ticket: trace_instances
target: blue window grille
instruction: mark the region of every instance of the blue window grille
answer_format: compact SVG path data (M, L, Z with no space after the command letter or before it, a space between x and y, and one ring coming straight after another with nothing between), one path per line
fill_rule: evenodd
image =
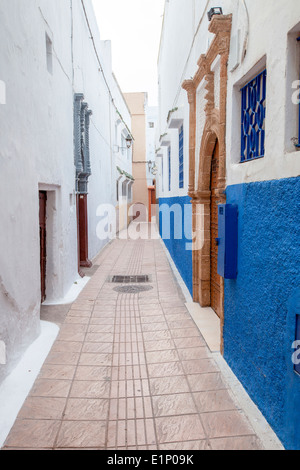
M266 106L266 83L267 71L264 70L241 89L242 97L241 131L242 138L241 141L241 162L251 161L251 160L264 157L265 151L265 128Z
M179 187L180 189L184 188L184 132L183 127L182 125L179 134Z
M169 175L169 191L171 191L171 147L169 147L168 150L168 159Z

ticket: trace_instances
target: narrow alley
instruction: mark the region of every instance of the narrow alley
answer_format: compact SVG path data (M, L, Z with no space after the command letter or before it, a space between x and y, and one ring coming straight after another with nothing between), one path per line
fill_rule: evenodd
M169 454L175 458L185 453L201 459L201 450L300 450L300 17L300 1L246 0L134 0L0 0L0 402L0 450L103 450L98 463L110 453L116 458L108 464L123 464L117 456L134 455L142 450L153 456Z
M180 450L264 449L242 410L237 408L208 347L186 309L184 297L171 269L161 240L114 240L101 254L95 262L96 272L78 298L70 307L55 343L6 441L4 449L53 449ZM137 284L113 283L113 276L136 276L147 275L150 282ZM141 287L141 292L134 291Z

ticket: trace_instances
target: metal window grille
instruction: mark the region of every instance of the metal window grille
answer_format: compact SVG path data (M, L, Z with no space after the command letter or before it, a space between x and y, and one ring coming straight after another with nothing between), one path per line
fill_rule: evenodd
M179 187L181 190L184 186L184 132L183 127L182 125L180 130L179 137Z
M266 106L266 83L267 71L264 70L241 89L242 97L241 131L241 163L255 159L264 157L265 153L265 128Z
M169 191L171 191L171 147L169 147L168 150L168 159L169 175Z

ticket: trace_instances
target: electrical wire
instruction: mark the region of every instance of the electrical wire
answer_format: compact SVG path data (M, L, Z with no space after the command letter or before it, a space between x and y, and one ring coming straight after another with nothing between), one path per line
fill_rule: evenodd
M81 0L81 3L83 10L86 22L89 30L90 36L91 42L92 40L94 50L99 66L99 70L101 73L108 91L113 105L121 120L126 127L127 130L132 138L133 138L131 132L114 102L114 99L107 80L103 69L97 49L90 24L85 6L84 1L85 0Z
M246 0L243 0L243 3L246 11L247 19L247 31L244 42L243 47L241 62L243 62L245 58L247 51L248 42L249 38L250 26L250 20L249 11L246 2Z

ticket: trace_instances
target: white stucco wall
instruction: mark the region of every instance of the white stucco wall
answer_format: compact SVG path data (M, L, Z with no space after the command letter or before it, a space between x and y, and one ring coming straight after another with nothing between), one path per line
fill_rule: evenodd
M146 160L148 163L150 160L154 164L156 160L156 135L158 122L158 107L148 106L146 108ZM149 172L149 167L146 163L146 171L148 186L153 186L153 181L155 177L152 172L152 168Z
M300 3L296 0L289 0L285 2L263 1L254 0L247 3L249 18L249 32L246 55L242 63L241 57L243 46L244 35L240 38L239 47L240 52L238 67L234 70L229 72L227 114L227 185L245 182L277 179L300 176L300 157L290 138L298 136L298 105L292 103L292 95L295 91L292 87L293 80L299 80L299 64L300 48L297 49L296 39L300 34ZM241 119L240 88L265 67L267 72L266 125L265 154L264 158L240 164L240 125ZM235 39L245 23L245 9L240 8L234 16L231 55L229 63L233 65L235 54ZM289 40L289 34L293 31L293 39Z
M77 228L75 198L74 137L73 128L73 107L74 93L83 93L93 112L90 129L90 148L92 175L90 179L88 204L89 220L89 253L91 259L99 252L106 242L99 240L96 235L97 218L96 209L100 203L116 203L116 162L113 152L113 132L116 112L99 66L81 3L65 0L28 0L24 3L17 0L2 0L0 4L0 79L6 88L5 105L2 95L0 107L1 139L0 212L2 229L0 235L0 340L6 344L7 365L0 365L0 380L9 372L25 349L40 333L40 250L39 227L39 190L48 191L47 214L47 301L53 302L64 297L78 276L77 255ZM116 87L111 68L111 48L109 42L101 42L90 0L85 0L86 11L102 66L109 86L113 92L116 105L120 108L129 127L131 120L120 90ZM46 34L52 44L52 53L47 56Z
M292 141L298 134L298 106L292 103L292 95L296 90L291 86L295 80L299 80L300 58L300 43L296 44L296 39L300 34L300 3L296 0L290 0L286 2L237 0L220 0L217 6L222 6L224 15L233 14L232 34L228 70L227 134L227 185L260 180L268 180L300 175L299 156ZM159 137L169 132L170 122L166 122L168 114L173 109L179 109L171 116L175 119L177 114L184 116L185 144L185 194L188 186L188 163L189 106L186 97L186 91L181 89L182 82L193 77L197 69L197 63L201 55L206 53L214 36L208 32L209 23L207 13L216 4L212 1L200 0L173 0L165 3L165 11L158 62L159 90L159 110L157 147L160 147ZM240 165L241 117L240 88L263 69L265 65L268 73L267 85L266 147L264 158ZM197 91L196 168L199 154L204 123L205 89L203 83ZM216 106L219 101L219 82L220 65L217 59L214 64ZM172 174L176 175L178 164L178 156L175 151L172 155ZM183 194L175 188L168 194L167 185L163 184L165 190L160 196L174 196ZM164 156L164 173L166 179L168 164ZM246 50L245 60L241 59Z
M49 255L55 259L55 264L51 289L55 286L59 298L67 291L76 275L76 224L69 196L74 190L73 137L73 99L71 82L72 74L70 48L70 28L71 20L69 3L56 0L52 2L39 1L20 2L16 0L3 0L0 5L1 26L0 31L0 62L1 78L6 84L6 105L0 105L1 139L0 211L2 228L0 238L0 336L6 345L8 367L0 366L0 379L12 366L29 343L36 338L40 330L39 196L39 189L51 189L56 195L55 208L52 214L57 245ZM53 41L54 49L53 60L53 75L48 74L46 58L46 32ZM60 15L56 14L59 5ZM61 27L62 18L65 27Z

